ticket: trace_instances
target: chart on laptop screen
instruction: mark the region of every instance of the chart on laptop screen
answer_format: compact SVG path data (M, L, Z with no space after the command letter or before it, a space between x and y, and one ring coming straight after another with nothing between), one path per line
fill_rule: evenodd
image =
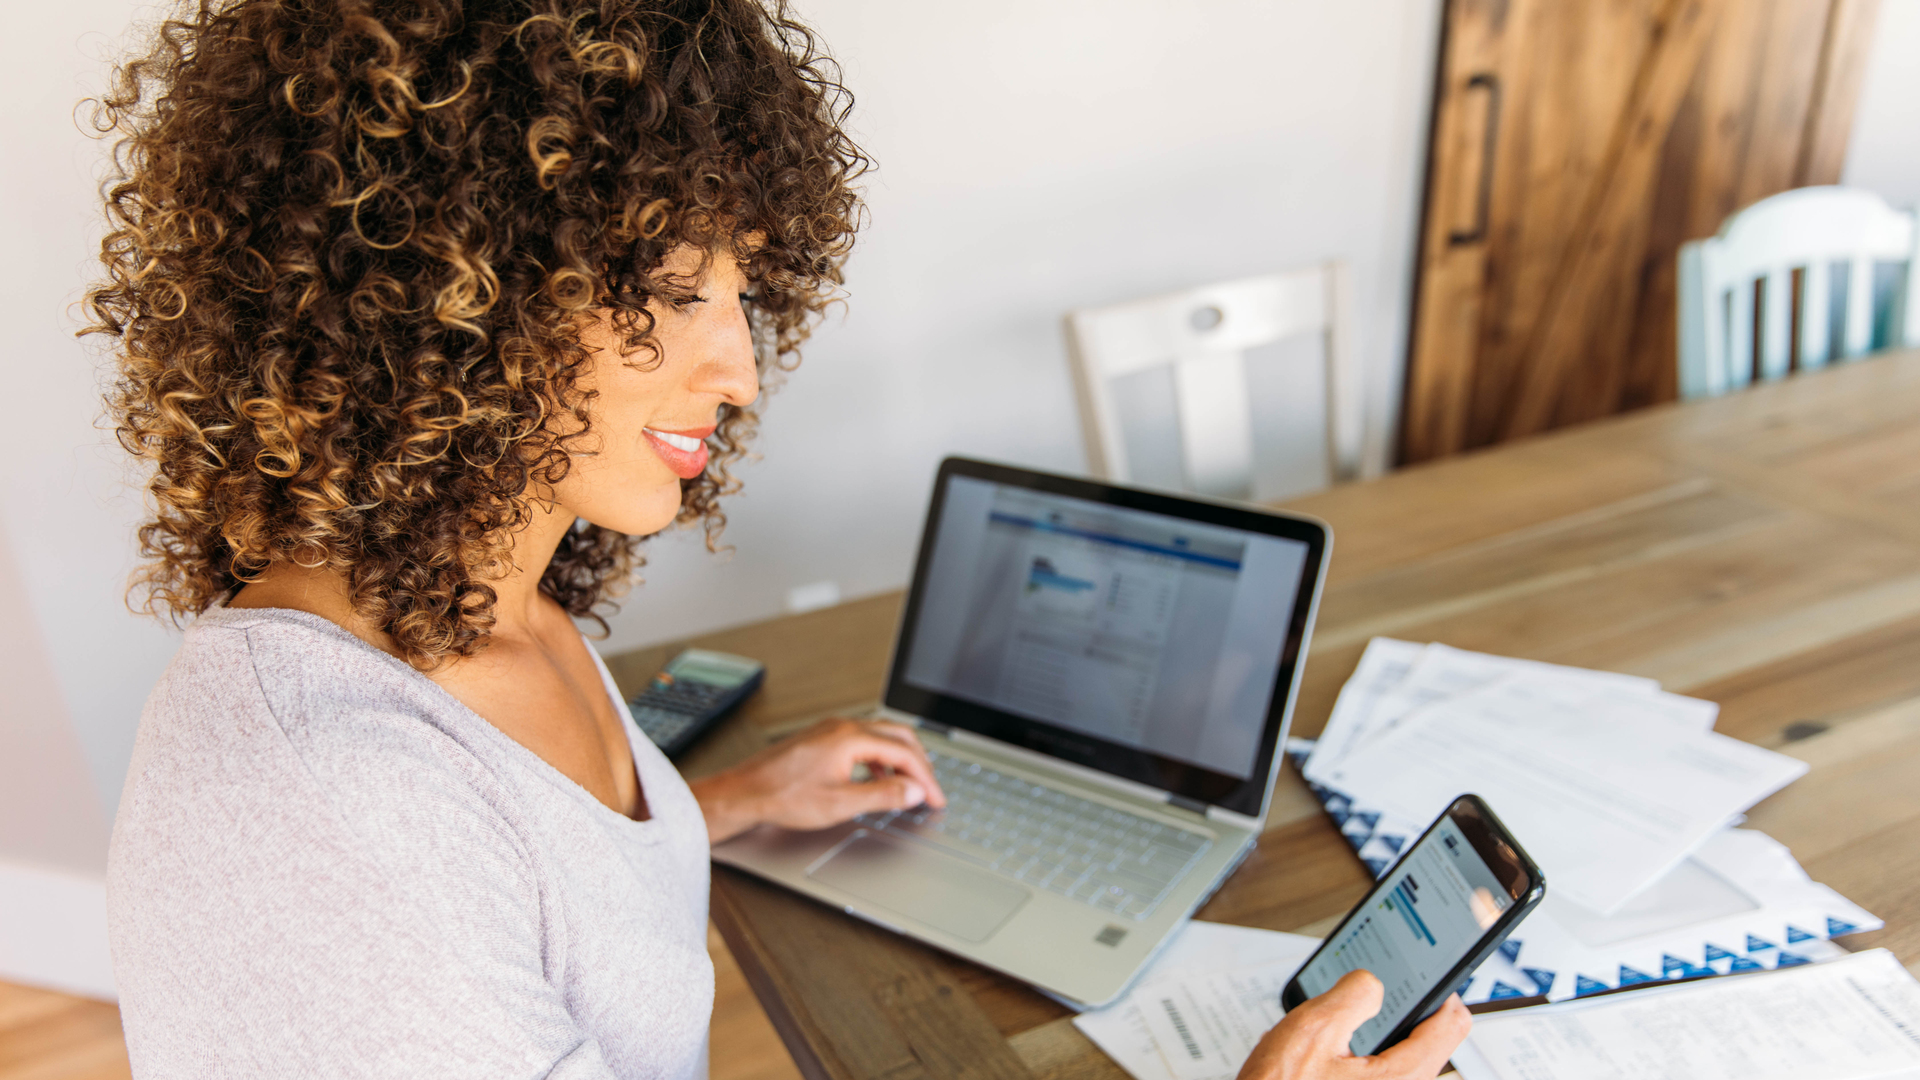
M950 478L904 678L914 685L1247 779L1251 775L1308 548L1303 543L958 476Z

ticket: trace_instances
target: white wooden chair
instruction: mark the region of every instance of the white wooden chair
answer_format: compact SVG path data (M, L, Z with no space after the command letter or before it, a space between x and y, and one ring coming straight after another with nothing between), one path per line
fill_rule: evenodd
M1888 345L1920 346L1920 233L1912 213L1895 210L1872 192L1823 185L1792 190L1764 199L1729 217L1716 237L1684 244L1678 262L1679 385L1682 399L1716 396L1748 385L1755 376L1767 382L1787 376L1798 336L1798 368L1805 370L1863 356L1873 347L1875 264L1905 263L1903 278L1887 313ZM1802 274L1796 336L1792 300L1792 274ZM1762 282L1757 337L1755 341L1756 282ZM1834 311L1835 293L1844 291L1844 312ZM1835 322L1841 323L1837 350L1834 341Z
M1330 263L1298 271L1230 281L1105 307L1074 310L1066 316L1066 336L1074 370L1089 462L1095 475L1122 482L1140 481L1143 463L1132 461L1115 394L1116 381L1154 368L1171 366L1172 411L1177 420L1180 486L1197 493L1228 498L1255 498L1256 475L1254 421L1246 364L1248 350L1303 335L1320 335L1324 344L1327 485L1361 474L1364 416L1361 381L1347 333L1345 272L1339 263Z

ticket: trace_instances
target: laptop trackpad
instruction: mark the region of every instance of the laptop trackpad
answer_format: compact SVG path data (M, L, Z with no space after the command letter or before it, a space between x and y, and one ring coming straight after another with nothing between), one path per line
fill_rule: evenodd
M947 856L914 845L861 830L808 873L810 878L881 906L968 942L985 941L1029 898L1029 890Z

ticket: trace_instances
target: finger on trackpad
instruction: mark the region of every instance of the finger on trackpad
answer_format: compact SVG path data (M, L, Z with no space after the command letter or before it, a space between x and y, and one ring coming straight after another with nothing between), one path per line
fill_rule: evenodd
M878 905L966 941L979 943L992 935L1030 896L1029 890L951 858L904 842L862 831L855 834L807 874L812 879Z

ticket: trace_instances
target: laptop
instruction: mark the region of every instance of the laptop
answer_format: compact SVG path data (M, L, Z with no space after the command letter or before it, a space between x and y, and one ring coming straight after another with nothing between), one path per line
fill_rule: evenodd
M1112 1002L1251 850L1270 801L1324 576L1331 531L1310 518L951 457L940 465L880 711L875 716L914 725L950 803L863 817L832 829L802 832L762 827L715 847L712 857L1090 1008Z

